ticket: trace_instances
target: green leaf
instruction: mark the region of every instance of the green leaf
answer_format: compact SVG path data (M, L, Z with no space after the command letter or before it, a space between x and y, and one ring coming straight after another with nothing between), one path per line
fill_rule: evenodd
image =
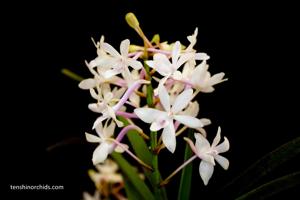
M127 179L125 179L125 190L127 198L131 200L138 200L143 199L143 198L134 187L134 185Z
M122 155L114 152L111 155L113 158L118 164L125 177L129 180L133 187L143 199L148 200L155 200L154 196L145 183L139 176L137 172L134 167L133 167L124 159Z
M300 137L299 137L283 145L271 152L266 155L260 159L252 165L239 176L234 179L229 183L225 186L224 186L220 192L226 191L230 189L234 190L235 194L239 195L240 194L248 189L263 178L265 176L270 173L278 167L296 156L300 153Z
M190 196L191 185L192 177L192 172L193 166L192 164L188 164L182 171L181 176L179 189L178 196L177 200L188 200ZM189 145L187 144L186 144L184 156L184 161L185 161L191 157L193 153ZM193 136L193 129L189 129L188 136L190 138L194 137Z
M237 198L236 200L265 199L275 195L276 194L285 190L287 190L296 186L300 184L300 170L299 172L293 173L279 178L262 185L255 189Z
M136 130L130 130L129 132L128 130L127 136L132 147L135 153L140 159L146 163L146 164L151 165L152 159L152 155L148 148L148 147L146 143L142 137L140 136ZM124 117L118 116L118 119L123 122L126 127L129 123L128 122Z

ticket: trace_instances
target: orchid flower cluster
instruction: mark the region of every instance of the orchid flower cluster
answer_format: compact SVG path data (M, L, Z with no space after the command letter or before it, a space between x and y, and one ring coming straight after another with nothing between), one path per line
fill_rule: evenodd
M186 161L164 180L154 184L164 185L179 171L196 158L202 159L198 170L205 185L207 185L214 171L215 161L226 170L230 162L220 154L229 150L229 144L227 137L220 145L221 135L221 130L219 126L217 134L211 145L206 138L205 126L212 124L208 118L199 118L199 105L196 99L197 94L214 92L214 86L224 81L224 73L210 74L207 63L210 58L206 53L198 52L194 49L197 39L198 29L196 28L193 34L187 37L189 46L182 45L180 41L170 44L160 41L159 35L155 35L150 42L142 31L137 20L133 14L129 13L126 17L128 24L143 38L144 46L130 45L130 40L126 39L121 42L119 51L104 40L103 35L99 42L94 42L97 50L97 57L86 64L93 77L81 81L79 85L80 89L88 90L94 101L87 106L90 110L99 114L92 127L97 135L86 133L86 141L99 144L93 152L92 161L95 166L108 161L108 156L114 152L121 153L126 152L147 170L158 170L158 167L145 162L132 152L130 145L123 143L125 135L130 131L134 130L136 134L145 139L153 155L158 156L161 150L167 150L171 154L176 151L178 136L184 134L188 128L194 130L195 144L191 138L184 137L195 155ZM122 182L121 176L113 175L115 181ZM150 125L145 127L145 123Z

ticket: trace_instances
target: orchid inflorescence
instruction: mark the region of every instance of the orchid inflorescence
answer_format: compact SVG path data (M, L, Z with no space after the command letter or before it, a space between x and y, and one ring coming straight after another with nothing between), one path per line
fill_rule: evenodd
M126 152L144 167L153 171L153 167L145 163L130 151L130 146L121 142L129 130L135 130L148 144L154 142L156 147L152 149L152 153L156 155L165 148L171 153L175 153L177 136L184 133L188 129L194 129L195 144L191 139L183 137L190 146L195 155L190 158L172 173L169 177L162 181L160 185L166 184L172 176L196 158L201 158L199 173L206 186L213 173L215 160L226 170L229 165L229 161L219 154L229 150L229 142L224 136L224 142L218 145L221 139L221 130L220 126L211 146L206 138L206 131L202 128L212 123L208 118L198 118L199 105L195 98L200 92L205 93L213 92L215 85L227 80L224 73L210 74L207 62L210 58L206 53L198 52L194 49L198 32L197 27L193 34L187 37L190 44L186 47L178 41L174 43L160 42L159 35L155 35L150 42L141 29L137 20L133 14L129 12L126 16L127 23L140 35L144 42L144 46L132 45L127 38L120 43L120 52L104 41L103 35L99 42L94 42L97 49L97 58L85 64L94 77L82 80L78 86L82 89L89 90L91 95L95 102L88 105L89 110L101 114L92 125L98 136L86 133L86 139L90 142L99 143L93 154L92 159L94 166L104 162L112 152ZM143 124L141 122L151 124L149 128L139 127L136 123ZM153 134L160 137L157 141L149 140ZM116 135L116 127L121 131ZM129 123L125 127L124 119Z

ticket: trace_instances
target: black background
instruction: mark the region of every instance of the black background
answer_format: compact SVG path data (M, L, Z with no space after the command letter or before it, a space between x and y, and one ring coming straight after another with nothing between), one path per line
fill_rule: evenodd
M2 163L6 167L2 172L5 177L5 188L11 198L16 196L32 198L36 196L60 199L80 199L83 190L93 191L93 183L88 179L87 170L92 167L91 156L95 146L85 143L84 131L91 131L92 124L96 116L87 109L87 104L92 100L87 92L79 89L76 82L67 78L60 73L61 68L68 68L86 77L91 76L84 64L84 60L91 60L97 55L90 38L98 39L104 34L107 42L118 48L121 41L129 37L132 43L141 43L135 32L128 27L124 19L125 14L130 11L136 14L145 33L150 37L158 32L163 40L174 42L179 39L183 44L188 44L186 37L194 32L195 27L199 28L198 41L195 49L208 53L212 57L209 61L211 73L225 72L229 80L216 87L216 92L209 94L200 94L200 116L210 118L214 124L207 128L209 140L213 139L218 125L222 125L222 133L230 139L231 149L225 155L230 161L230 169L226 172L218 166L208 186L204 187L198 173L199 160L194 162L195 175L193 179L193 199L205 199L211 195L221 186L230 180L263 155L280 145L299 135L299 84L298 80L299 54L299 15L293 5L277 3L263 5L259 3L226 3L226 4L185 1L163 5L159 2L155 1L141 3L137 1L114 1L96 4L70 4L66 6L57 4L11 5L2 8L10 12L2 14L3 26L3 53L1 75L2 105L2 155L5 159ZM9 191L9 184L51 184L64 185L65 191ZM160 166L165 177L181 163L183 147L177 146L176 158L167 152L162 153L163 158ZM274 177L278 177L299 168L297 158L275 172ZM179 175L167 186L171 200L175 198L179 180ZM72 137L72 143L47 152L47 147Z

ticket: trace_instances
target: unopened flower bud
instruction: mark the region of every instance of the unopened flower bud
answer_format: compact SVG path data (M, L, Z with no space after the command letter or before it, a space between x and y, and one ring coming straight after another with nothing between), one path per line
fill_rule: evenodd
M136 17L133 13L129 12L131 13L127 13L125 17L126 21L127 21L128 25L134 29L137 29L139 27L139 23Z

